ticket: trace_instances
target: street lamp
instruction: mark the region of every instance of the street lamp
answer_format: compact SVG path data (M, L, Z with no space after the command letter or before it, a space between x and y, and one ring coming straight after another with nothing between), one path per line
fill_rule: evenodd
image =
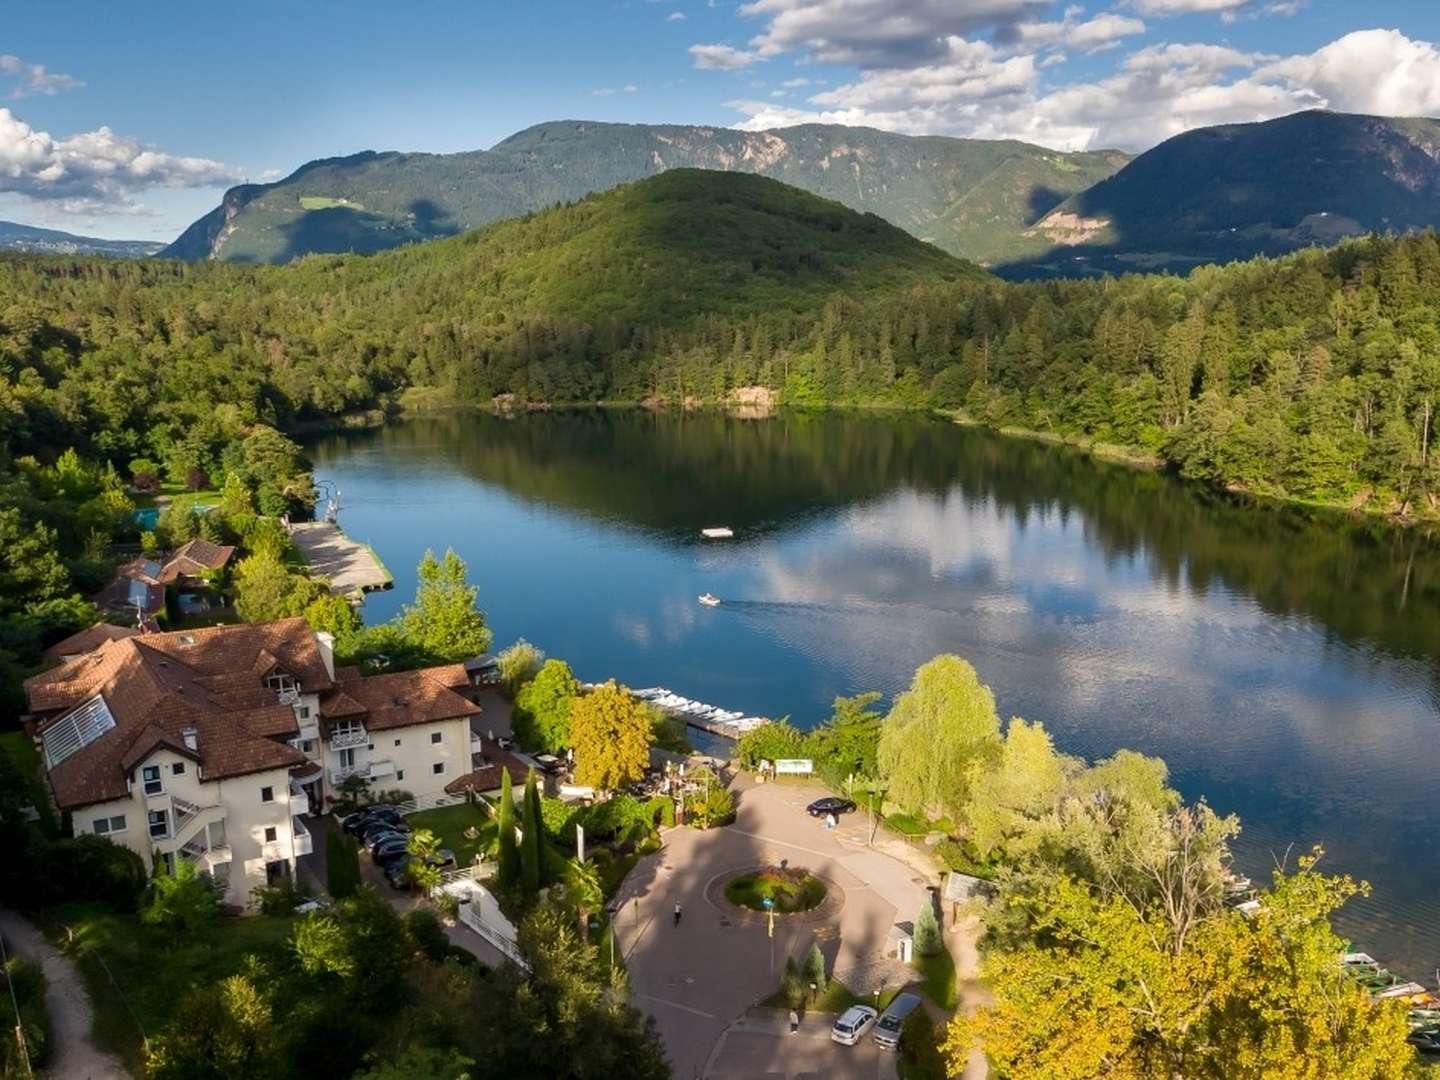
M817 994L817 985L813 980L810 984L810 1000L813 1007Z

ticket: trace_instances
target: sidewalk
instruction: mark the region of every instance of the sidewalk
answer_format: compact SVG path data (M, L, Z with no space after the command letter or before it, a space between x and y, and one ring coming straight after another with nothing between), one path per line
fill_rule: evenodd
M8 950L38 964L42 968L46 981L46 1009L50 1026L51 1051L46 1073L69 1080L108 1080L130 1076L118 1060L95 1045L92 1038L93 1011L81 977L71 960L50 944L36 927L18 913L0 908L0 933L4 936Z

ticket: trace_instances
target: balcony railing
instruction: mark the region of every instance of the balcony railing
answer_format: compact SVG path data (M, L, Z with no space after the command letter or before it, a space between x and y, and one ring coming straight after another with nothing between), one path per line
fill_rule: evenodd
M298 817L292 817L292 832L294 843L294 853L297 857L313 853L313 841L312 836Z
M338 750L364 745L368 743L368 733L363 727L356 729L348 729L331 733L329 740L331 749Z

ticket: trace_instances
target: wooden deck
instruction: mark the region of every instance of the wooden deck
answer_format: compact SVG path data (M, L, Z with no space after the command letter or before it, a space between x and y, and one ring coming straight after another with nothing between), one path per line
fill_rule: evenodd
M359 597L366 592L387 589L393 587L393 578L370 546L350 539L337 525L323 522L296 523L292 527L291 538L314 573L329 578L333 594Z

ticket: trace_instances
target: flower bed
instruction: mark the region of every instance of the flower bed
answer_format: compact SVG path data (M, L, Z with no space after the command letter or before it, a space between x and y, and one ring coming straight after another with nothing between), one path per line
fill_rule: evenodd
M813 910L824 901L827 891L826 884L803 868L766 867L759 870L743 873L730 880L725 887L726 899L737 906L763 913L768 910L764 902L767 898L773 901L773 910L779 914L792 914Z

